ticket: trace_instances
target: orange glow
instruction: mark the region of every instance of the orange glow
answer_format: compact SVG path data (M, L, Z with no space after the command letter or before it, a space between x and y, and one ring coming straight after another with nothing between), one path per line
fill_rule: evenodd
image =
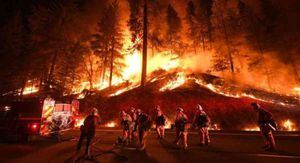
M300 95L300 87L296 87L292 89L292 90L295 94Z
M287 131L296 131L297 130L295 124L290 120L288 119L284 121L283 120L282 125L283 129Z
M184 84L185 82L185 74L183 73L178 73L175 79L168 82L167 84L160 88L160 91L172 90Z
M166 121L164 128L167 129L171 129L172 123L171 121L167 120Z
M23 95L27 95L31 94L36 93L40 90L39 89L37 85L38 85L36 81L28 80L26 83L25 87L23 91Z
M213 124L209 126L208 129L210 130L214 130L218 131L221 130L221 129L218 124Z
M107 123L106 122L105 127L112 128L116 127L116 123L113 121Z
M257 126L250 126L243 129L245 131L260 131L260 128Z
M75 122L74 127L77 128L78 128L83 125L84 121L84 118L83 117L79 117L75 119Z
M23 91L23 95L26 95L35 93L39 91L39 89L37 87L33 86L29 87L25 87L25 89Z

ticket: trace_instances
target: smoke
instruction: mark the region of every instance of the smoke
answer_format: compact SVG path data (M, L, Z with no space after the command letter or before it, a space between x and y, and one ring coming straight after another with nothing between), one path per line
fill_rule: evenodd
M274 32L279 43L272 43L264 53L260 64L249 66L253 63L253 58L258 58L262 56L255 47L254 43L248 40L247 33L243 33L237 34L238 36L231 38L231 42L236 42L235 48L240 52L233 54L234 72L234 82L242 85L269 90L273 92L290 93L293 88L298 86L297 75L299 71L300 58L298 54L300 50L298 46L299 38L295 35L299 34L299 23L293 23L300 19L300 15L297 11L297 5L298 1L294 0L286 2L277 0L273 3L280 11L280 18L277 23ZM224 42L218 38L215 38L214 42L210 44L211 48L204 51L198 50L195 54L192 48L187 48L183 55L172 54L170 47L164 46L153 50L149 44L148 54L154 54L148 56L148 74L158 69L162 69L169 70L175 68L181 68L188 72L192 73L205 72L222 77L230 81L233 79L232 74L229 69L221 71L215 71L213 68L214 64L214 56L220 55L224 55L226 60L227 55L226 48L224 48ZM149 18L150 32L155 31L160 33L159 37L166 37L166 10L168 5L171 4L177 12L181 20L183 28L180 32L180 36L184 46L191 46L192 42L187 33L189 28L186 18L186 7L188 0L161 0L159 1L150 1L155 4L155 8L151 8L150 2ZM141 65L137 63L141 60L141 55L139 51L134 54L125 54L125 62L127 66L123 72L123 79L131 79L135 81L139 80L140 69ZM128 48L132 45L131 41L131 36L128 25L128 21L130 17L130 9L128 1L119 1L120 7L120 23L123 27L124 39L124 47ZM260 0L241 0L253 9L254 14L261 15ZM226 2L233 10L237 4L237 0L230 0ZM222 35L224 33L218 33L216 36ZM156 12L156 16L150 15ZM280 43L281 40L285 42Z

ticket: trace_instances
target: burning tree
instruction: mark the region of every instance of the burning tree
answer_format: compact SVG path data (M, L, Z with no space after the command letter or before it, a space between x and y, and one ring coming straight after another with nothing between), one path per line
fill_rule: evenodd
M106 74L106 67L109 67L110 72L109 75L109 87L111 87L112 86L113 74L117 75L115 76L120 76L120 73L122 66L119 61L123 57L121 53L122 45L122 31L120 27L119 20L119 6L118 1L115 1L110 4L108 4L105 10L103 15L98 24L98 29L99 27L97 34L93 34L94 40L90 43L92 44L92 48L95 54L99 54L98 55L102 60L102 82L105 82Z
M174 52L180 55L184 54L183 53L183 44L181 40L181 33L180 33L182 29L181 19L179 17L177 12L172 5L169 4L166 11L166 15L167 27L166 37L168 48L170 49L171 53Z
M193 42L193 47L196 55L197 51L197 47L201 44L203 52L211 46L209 46L212 42L212 21L211 23L212 15L213 0L200 0L195 4L192 0L187 3L186 11L187 15L186 14L186 19L189 25L189 33L188 33Z

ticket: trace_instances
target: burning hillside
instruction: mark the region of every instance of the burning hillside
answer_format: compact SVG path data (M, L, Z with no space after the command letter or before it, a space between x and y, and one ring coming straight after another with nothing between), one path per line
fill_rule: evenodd
M104 116L104 120L110 121L112 119L117 119L118 113L121 109L128 110L131 106L142 109L150 114L154 113L154 109L155 105L160 105L164 112L168 115L170 120L172 120L175 112L176 107L180 106L184 108L191 118L196 104L200 103L212 118L212 125L219 129L246 130L256 130L256 117L255 112L250 108L250 103L255 101L261 103L263 107L269 110L273 113L276 120L279 124L281 130L285 130L292 131L297 130L299 119L297 118L300 114L299 105L299 97L295 96L281 95L251 88L236 86L238 85L230 86L225 83L223 79L207 74L185 74L181 72L176 72L171 73L164 71L156 71L154 76L144 88L136 87L132 85L121 85L111 90L105 90L93 92L91 96L82 101L96 101L96 106L100 106L101 111Z
M299 30L297 22L300 17L292 11L298 11L296 0L287 3L276 0L272 1L268 0L184 0L180 1L162 0L157 1L139 0L119 0L87 1L80 5L75 1L57 1L27 2L22 10L6 15L7 19L0 28L0 45L4 45L0 50L2 55L0 74L1 79L0 90L2 97L11 97L15 99L21 99L29 96L62 98L70 96L87 101L91 105L102 106L107 111L109 116L104 118L116 118L117 112L121 109L127 109L132 105L150 112L154 105L159 104L171 116L175 107L182 106L191 114L193 105L200 102L208 111L215 121L215 125L225 129L238 128L249 128L254 122L253 113L249 108L249 102L257 101L267 108L272 110L280 121L285 121L282 126L290 126L298 114L300 93L299 62ZM0 2L4 5L10 6L5 2Z

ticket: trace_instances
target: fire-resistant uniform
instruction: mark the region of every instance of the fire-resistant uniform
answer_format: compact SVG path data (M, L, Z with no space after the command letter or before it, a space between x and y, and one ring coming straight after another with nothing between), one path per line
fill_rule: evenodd
M266 150L275 150L275 141L272 132L276 130L277 126L272 117L273 117L271 113L264 109L260 107L260 105L256 103L252 103L251 105L253 106L258 113L258 125L260 129L262 135L264 139L265 144L264 148L266 148Z
M188 119L186 115L186 114L183 113L183 109L182 108L178 108L177 110L177 114L175 120L176 135L175 144L178 145L179 145L180 140L182 140L184 147L184 149L187 149L187 141L188 129L187 125Z
M208 129L210 121L210 118L208 116L204 111L200 105L198 105L197 108L195 115L194 114L193 124L198 127L199 131L200 141L200 145L209 145L210 141L210 139Z
M151 127L151 120L150 116L144 113L142 113L139 109L137 112L137 117L136 126L138 133L139 142L140 146L140 150L141 150L145 149L146 145L145 142L145 138L147 134L147 132Z
M90 144L95 135L95 131L96 127L100 122L100 119L95 110L93 110L91 114L86 117L84 121L84 124L80 127L81 133L79 141L77 145L77 152L79 152L81 148L83 140L86 139L86 145L85 154L88 154L90 157Z
M129 143L130 139L130 126L132 122L132 119L129 114L128 114L124 111L123 110L120 114L121 121L121 125L123 130L123 136L122 141L126 143Z
M159 139L164 139L165 127L164 129L166 122L166 117L159 108L158 110L157 108L157 114L155 119L156 129L158 136Z

